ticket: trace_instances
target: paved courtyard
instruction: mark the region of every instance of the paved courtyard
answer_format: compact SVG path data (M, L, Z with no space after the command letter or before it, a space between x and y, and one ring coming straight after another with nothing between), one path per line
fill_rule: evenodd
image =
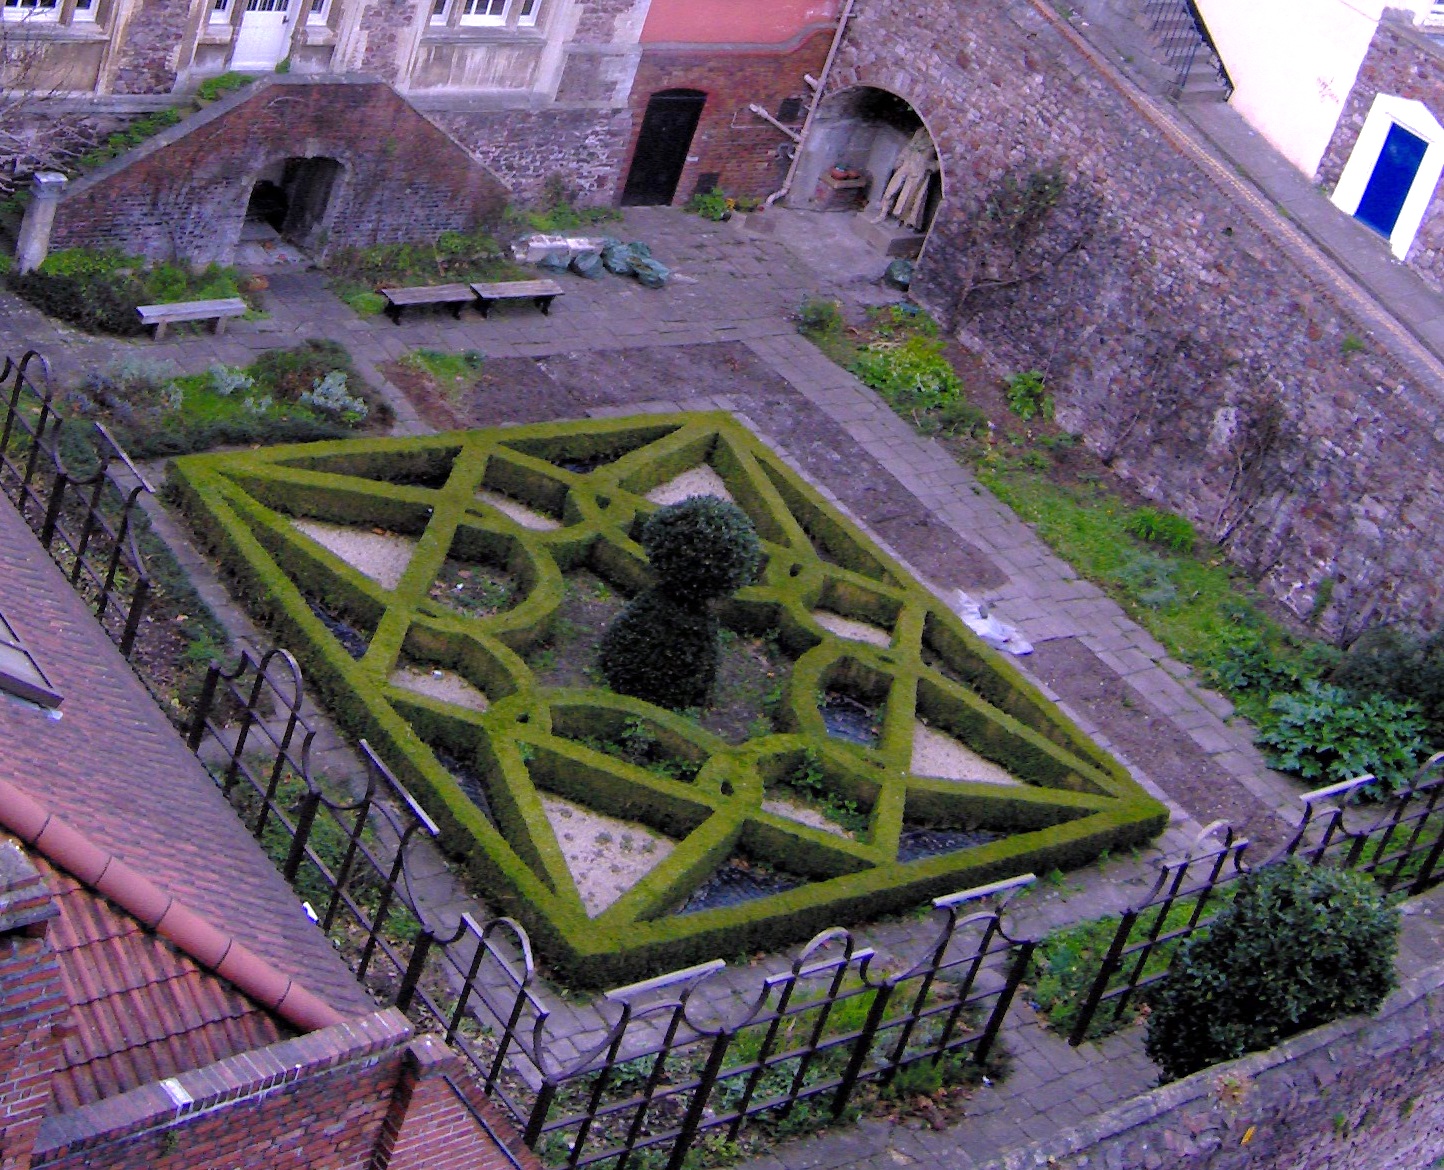
M733 410L946 599L959 587L988 604L1037 648L1018 663L1084 728L1132 768L1137 779L1172 809L1172 823L1156 850L1046 884L1013 905L1013 933L1035 934L1065 922L1120 909L1146 892L1158 853L1180 851L1212 820L1226 819L1268 849L1297 818L1299 786L1269 770L1222 698L1206 691L1115 603L1077 575L935 443L919 436L868 390L797 334L791 315L805 297L820 295L878 304L894 298L873 280L881 269L835 218L773 212L754 225L714 224L667 210L635 210L617 234L645 240L677 273L670 287L656 292L613 277L591 282L564 276L567 292L546 318L524 304L493 311L492 318L419 315L396 327L383 317L360 319L327 291L322 273L272 272L265 320L236 323L224 338L201 335L154 343L95 340L57 326L7 295L0 295L0 344L12 355L31 347L47 353L62 384L129 354L168 359L189 373L218 361L244 365L259 351L317 337L343 342L363 374L392 399L399 432L683 409ZM754 1166L793 1170L845 1165L971 1167L1066 1128L1151 1086L1155 1075L1136 1030L1075 1051L1044 1030L1020 1000L1004 1035L1013 1070L1004 1085L979 1089L960 1125L940 1131L870 1123L782 1148ZM485 355L483 389L456 402L412 402L383 376L381 366L420 346ZM864 932L885 954L904 955L925 945L929 928L910 920ZM192 551L181 549L204 593L236 634L250 627ZM472 907L436 864L426 896L450 918ZM578 1048L601 1026L594 1011L558 1003L557 1012ZM745 967L727 977L734 994L747 999L761 973ZM345 749L332 738L328 768L345 771Z

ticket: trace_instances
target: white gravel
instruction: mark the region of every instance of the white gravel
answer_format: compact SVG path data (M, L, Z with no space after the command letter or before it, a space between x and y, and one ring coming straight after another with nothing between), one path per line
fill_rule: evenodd
M915 775L933 778L1004 785L1017 785L1021 783L1001 767L970 750L954 737L929 727L921 721L915 721L911 770Z
M766 811L839 836L851 838L852 834L817 810L798 802L780 799L763 800L762 808Z
M673 851L676 843L647 827L606 816L556 796L542 795L542 803L589 917L595 917L611 905Z
M531 529L545 531L558 529L562 526L560 522L545 514L535 510L507 495L488 489L482 488L475 493L476 498L508 516L522 526Z
M486 695L457 673L441 669L427 670L407 667L393 671L389 681L394 686L412 691L434 699L477 711L486 711L490 705Z
M859 641L884 648L890 646L892 639L892 632L873 624L846 617L828 610L818 609L812 611L812 616L822 627L839 636L851 640Z
M291 522L296 529L387 590L396 588L412 556L416 543L415 539L378 529L367 529L306 519L295 519Z
M710 495L730 502L733 498L721 476L710 465L704 464L688 470L668 481L659 485L646 494L645 498L653 503L664 506L679 503L690 497Z

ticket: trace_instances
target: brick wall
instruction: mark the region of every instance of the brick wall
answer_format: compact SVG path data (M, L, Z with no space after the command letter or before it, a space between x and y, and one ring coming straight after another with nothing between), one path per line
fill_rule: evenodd
M59 912L35 869L12 842L0 843L0 1170L26 1170L31 1165L30 1153L51 1100L50 1080L61 1061L60 1044L54 1029L63 1023L68 1004L63 995L59 966L45 939L46 923Z
M685 203L697 187L698 176L716 173L720 187L729 195L763 198L780 188L789 166L791 140L747 108L754 102L776 117L783 102L790 97L806 101L810 94L803 76L820 74L831 39L831 30L819 30L786 52L693 51L645 49L631 89L632 131L617 193L624 182L650 96L665 89L692 89L708 94L690 152L698 161L686 163L674 202ZM800 117L792 123L800 128Z
M1331 633L1345 637L1372 621L1404 615L1434 626L1444 617L1444 534L1432 520L1444 510L1444 430L1436 422L1442 388L1409 375L1343 307L1326 272L1271 234L1271 220L1228 191L1231 176L1207 168L1041 4L862 0L829 87L831 93L855 85L877 86L907 99L927 123L943 159L945 196L914 285L919 297L1007 373L1035 368L1045 372L1062 420L1148 496L1186 515L1269 591ZM1062 202L1027 246L1013 281L979 285L978 207L1004 180L1057 163L1070 179Z
M1444 122L1444 47L1415 31L1410 25L1390 16L1379 24L1321 163L1317 179L1331 191L1337 184L1376 96L1382 93L1422 102L1437 118ZM1419 231L1405 261L1438 290L1444 291L1444 183L1435 192Z
M237 243L253 183L264 166L292 157L332 158L342 166L317 243L320 250L431 238L446 230L468 230L496 220L506 202L507 190L493 175L385 84L278 77L189 119L108 167L76 182L58 206L51 247L112 247L154 259L228 262Z

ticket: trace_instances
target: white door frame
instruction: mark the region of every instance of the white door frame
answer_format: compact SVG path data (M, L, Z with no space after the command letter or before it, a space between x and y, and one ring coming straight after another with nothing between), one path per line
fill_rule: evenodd
M292 8L307 3L307 0L247 0L239 22L232 51L231 70L271 70L288 55L291 36Z
M1444 127L1422 102L1386 94L1377 94L1372 104L1358 138L1331 197L1334 204L1351 217L1356 213L1382 152L1390 129L1396 125L1426 142L1426 149L1389 239L1391 252L1400 260L1405 259L1424 218L1444 169Z

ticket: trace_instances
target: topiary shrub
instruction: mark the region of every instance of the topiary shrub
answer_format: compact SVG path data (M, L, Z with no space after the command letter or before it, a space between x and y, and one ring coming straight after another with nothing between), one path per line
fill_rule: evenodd
M1163 1070L1165 1079L1177 1079L1214 1063L1273 1046L1289 1036L1349 1014L1371 1012L1394 985L1393 959L1397 945L1399 912L1385 903L1370 880L1354 872L1307 866L1296 858L1244 877L1235 900L1220 913L1207 934L1185 943L1152 1006L1145 1045L1148 1054Z
M674 710L704 705L717 672L719 623L708 605L751 580L762 559L761 545L751 521L737 506L712 496L695 496L655 512L643 525L640 541L649 558L656 584L632 601L607 630L600 647L599 666L612 689Z

